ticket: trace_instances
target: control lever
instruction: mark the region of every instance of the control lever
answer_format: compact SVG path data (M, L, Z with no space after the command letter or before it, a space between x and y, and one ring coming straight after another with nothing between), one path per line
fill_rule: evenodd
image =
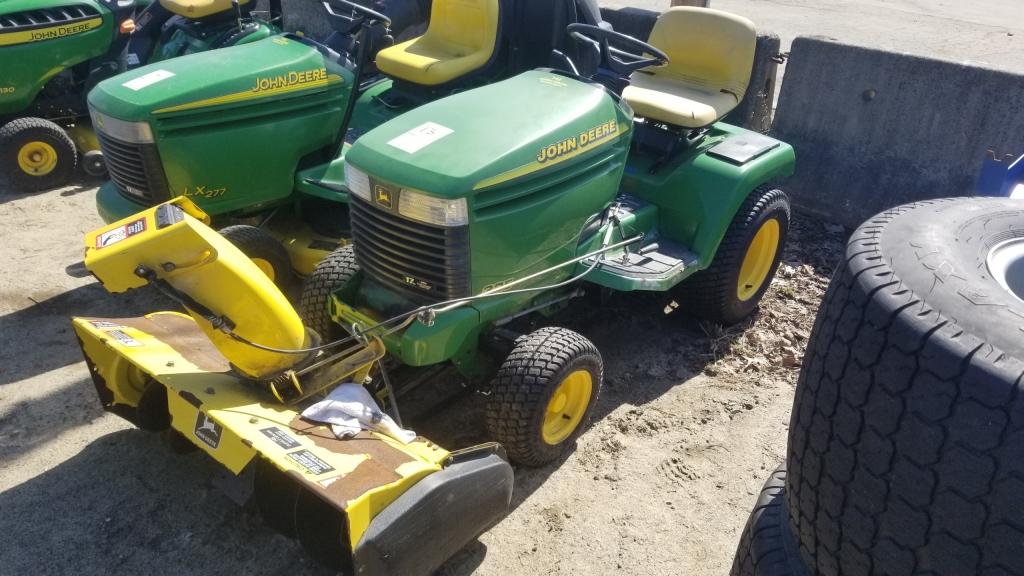
M233 7L236 13L237 24L239 31L243 31L243 21L241 9L239 0L231 0L232 7Z
M659 243L653 243L648 245L644 246L637 250L637 254L641 256L645 255L649 253L657 251L659 248Z

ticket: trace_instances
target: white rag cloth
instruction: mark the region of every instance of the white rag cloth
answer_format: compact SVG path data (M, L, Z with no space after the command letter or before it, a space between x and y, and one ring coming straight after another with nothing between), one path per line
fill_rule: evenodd
M329 424L334 434L341 439L353 437L362 430L374 431L388 436L406 445L416 439L416 433L399 427L390 416L380 410L373 398L363 385L352 383L343 383L330 392L325 399L309 407L302 412L302 417L312 421Z

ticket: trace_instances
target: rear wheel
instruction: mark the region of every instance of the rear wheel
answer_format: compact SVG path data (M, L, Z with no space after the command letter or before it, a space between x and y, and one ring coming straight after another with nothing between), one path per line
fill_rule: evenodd
M530 466L539 466L557 459L568 445L572 444L586 426L598 397L603 379L603 362L597 349L589 340L575 332L564 328L546 327L538 330L518 340L514 348L501 367L492 384L492 392L486 409L488 430L492 436L505 447L510 458L517 463Z
M89 176L95 178L102 178L107 176L108 172L102 152L99 150L90 150L82 154L82 167L84 172Z
M290 288L293 275L291 264L287 251L279 241L267 232L257 227L248 225L236 225L222 228L219 233L227 239L253 261L262 272L284 291Z
M64 129L52 122L39 118L20 118L12 121L0 128L0 168L7 177L13 190L23 192L34 192L55 188L66 184L74 173L78 160L74 143Z
M340 327L333 322L328 312L328 300L331 294L339 289L355 276L359 269L355 259L354 246L348 245L335 250L320 262L304 284L299 306L300 312L307 326L317 332L325 342L330 342L340 335Z
M681 284L673 295L690 314L725 325L735 324L753 313L775 275L788 234L791 211L788 196L781 190L762 187L753 191L739 208L720 245L712 265Z

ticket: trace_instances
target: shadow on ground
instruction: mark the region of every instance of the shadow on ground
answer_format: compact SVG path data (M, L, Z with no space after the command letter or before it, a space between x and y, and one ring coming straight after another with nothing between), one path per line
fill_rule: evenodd
M134 316L162 309L175 309L154 290L144 288L121 295L111 295L98 283L90 283L43 300L36 300L21 296L25 301L7 302L18 308L28 301L30 305L0 317L0 336L4 349L5 366L0 373L0 386L18 382L83 360L70 321L71 316L123 317Z
M267 528L253 506L239 508L209 482L218 466L202 454L171 455L158 435L132 430L113 433L89 444L75 456L0 495L0 530L5 536L0 551L0 565L6 574L176 574L325 575L330 573L307 559L297 544Z

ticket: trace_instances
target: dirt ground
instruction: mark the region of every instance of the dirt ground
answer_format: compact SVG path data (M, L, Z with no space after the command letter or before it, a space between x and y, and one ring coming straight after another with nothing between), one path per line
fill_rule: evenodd
M666 301L656 297L619 297L603 309L579 305L565 312L561 322L590 336L604 353L607 377L593 425L563 461L538 470L517 469L513 513L443 567L440 574L725 574L754 494L771 469L782 460L793 385L813 314L840 244L842 230L798 219L780 275L753 324L724 332L663 311ZM64 269L81 260L83 233L100 224L94 209L94 188L81 187L28 196L0 195L0 261L5 262L0 281L0 518L0 573L155 574L322 574L294 542L267 529L252 506L238 507L216 485L218 466L201 454L172 455L161 437L135 429L100 408L67 317L135 314L161 305L149 293L112 297L90 278L72 278ZM481 396L469 395L414 422L416 429L451 448L484 440Z

